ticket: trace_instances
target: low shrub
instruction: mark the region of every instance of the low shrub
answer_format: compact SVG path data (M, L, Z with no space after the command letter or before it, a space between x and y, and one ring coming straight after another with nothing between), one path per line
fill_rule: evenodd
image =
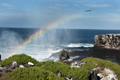
M64 77L66 76L68 71L70 70L70 66L64 63L56 62L51 61L47 61L45 62L41 62L36 66L38 66L46 70L52 71L53 73L57 73L59 70L60 74L61 72Z
M88 80L89 74L88 75L88 70L84 68L72 68L68 65L64 63L49 61L45 61L47 62L40 62L39 65L36 65L42 68L43 69L51 71L54 73L60 72L62 75L62 77L75 78L79 80Z
M5 65L9 65L12 63L10 62L17 61L19 65L20 64L24 64L22 65L29 63L27 62L31 62L35 64L35 67L28 68L22 69L16 69L12 71L14 72L9 73L5 78L4 80L62 80L64 79L60 77L55 75L58 71L59 72L62 74L62 77L75 78L78 80L89 80L89 75L88 71L91 69L96 68L96 65L100 65L103 68L109 68L115 72L118 77L119 80L120 78L120 65L116 63L110 61L102 60L104 59L95 58L91 57L85 58L82 60L80 61L86 61L87 63L83 65L79 68L76 68L72 67L72 68L68 65L64 63L60 62L47 61L43 62L39 62L27 55L23 54L17 54L19 55L14 55L6 59L1 62L0 63L0 64Z
M82 67L81 69L81 67L79 68L72 67L67 73L67 77L70 78L76 78L78 80L89 80L89 74L87 69Z
M88 62L81 67L83 67L87 69L88 70L92 69L96 67L96 65L100 65L103 69L106 68L108 68L114 71L120 80L120 75L119 77L120 73L120 65L116 63L109 61L97 58L89 57L87 58L85 58L81 61L85 61Z
M42 69L39 67L29 67L31 68L26 68L22 69L24 68L19 68L14 70L6 76L3 80L64 80L64 79L60 77L55 75L53 72Z
M9 65L14 61L15 61L19 64L24 64L22 65L29 63L27 62L31 62L35 64L35 65L40 62L37 61L33 58L32 58L29 56L25 54L17 54L15 55L14 55L6 59L1 62L0 61L0 65Z

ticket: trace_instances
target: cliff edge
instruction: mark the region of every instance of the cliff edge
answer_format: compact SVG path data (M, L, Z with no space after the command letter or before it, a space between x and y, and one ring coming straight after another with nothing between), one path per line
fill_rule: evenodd
M94 40L94 46L97 47L105 48L109 49L113 49L120 50L120 34L106 34L102 35L95 35Z

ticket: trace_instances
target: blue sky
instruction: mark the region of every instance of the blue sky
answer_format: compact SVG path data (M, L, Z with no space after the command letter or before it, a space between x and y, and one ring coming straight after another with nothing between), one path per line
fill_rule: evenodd
M78 17L63 24L58 26L57 28L61 28L80 29L120 29L120 0L0 0L0 27L4 27L27 28L38 28L43 27L50 23L55 21L60 18L66 16L75 15L79 16ZM89 12L85 12L85 10L89 10L90 9L94 11Z

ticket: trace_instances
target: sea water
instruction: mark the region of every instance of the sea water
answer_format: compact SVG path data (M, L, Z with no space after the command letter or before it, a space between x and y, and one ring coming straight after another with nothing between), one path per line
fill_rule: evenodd
M25 41L33 34L39 30L38 28L0 28L0 54L2 55L2 59L9 57L14 54L19 54L24 53L31 56L39 61L43 61L49 58L49 60L54 60L54 59L59 57L59 55L58 55L55 57L49 57L53 54L60 53L64 48L65 47L93 47L94 41L94 36L98 34L107 34L111 33L118 34L120 33L120 30L101 30L83 29L53 29L48 31L41 35L37 38L28 44L24 46L21 50L17 51L16 50L13 54L11 51L15 50L19 45ZM82 49L73 49L69 51L82 51ZM80 56L78 56L71 56L71 58L76 58Z

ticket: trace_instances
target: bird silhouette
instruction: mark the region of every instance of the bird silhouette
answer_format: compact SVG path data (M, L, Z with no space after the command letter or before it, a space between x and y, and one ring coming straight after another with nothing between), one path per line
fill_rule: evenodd
M92 10L87 10L84 12L90 12L94 10Z

